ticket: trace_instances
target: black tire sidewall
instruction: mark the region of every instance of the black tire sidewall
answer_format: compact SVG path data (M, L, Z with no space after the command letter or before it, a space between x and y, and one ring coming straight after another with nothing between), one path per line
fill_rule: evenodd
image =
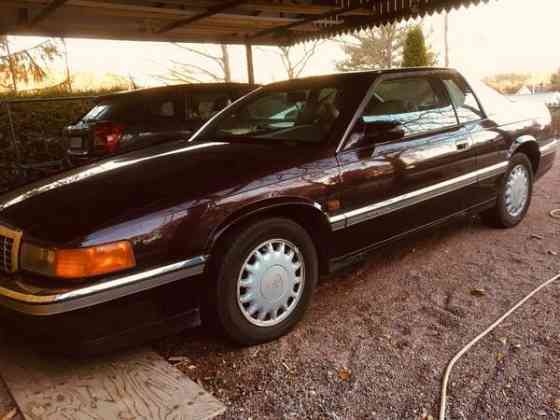
M251 345L273 340L289 332L303 316L310 302L312 294L318 280L318 262L317 253L313 242L307 233L302 227L288 219L275 218L261 221L251 225L234 236L230 237L221 261L216 261L219 267L215 271L217 275L217 284L216 314L224 332L229 338L243 345ZM305 265L305 280L303 293L294 311L283 321L277 325L269 327L261 327L251 324L244 316L239 308L237 300L237 286L238 278L241 268L249 254L255 247L270 239L284 239L294 244L301 251Z
M525 154L519 153L512 156L507 170L503 177L500 192L498 199L497 212L498 221L500 225L506 228L513 227L519 224L525 217L530 207L532 199L534 177L531 163ZM507 181L513 169L521 164L525 167L529 175L529 190L528 197L523 210L518 216L514 217L509 214L506 208L506 187Z

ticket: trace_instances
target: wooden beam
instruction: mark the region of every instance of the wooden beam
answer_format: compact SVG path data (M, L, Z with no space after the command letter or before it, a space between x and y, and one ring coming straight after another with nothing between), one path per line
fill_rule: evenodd
M274 28L267 29L260 31L249 37L250 40L254 40L261 37L268 35L272 35L281 33L295 27L300 26L320 20L338 16L364 7L362 4L344 8L339 8L322 14L316 15L302 19L292 23Z
M253 52L252 45L248 44L246 44L246 56L247 60L248 82L251 87L255 84L254 64L253 57Z
M269 13L300 14L322 14L331 11L334 6L329 6L305 3L285 2L272 2L268 0L248 0L239 6L239 10L247 12L253 12L257 11ZM210 7L214 4L210 1L197 1L195 5L188 5L189 8L194 7ZM367 16L369 13L368 6L364 4L362 9L357 10L352 14ZM172 5L184 5L184 0L162 0L161 3Z
M192 23L211 16L229 9L233 8L237 6L243 2L243 0L235 0L233 1L228 1L215 6L211 7L205 12L186 18L178 20L167 25L158 30L157 33L160 34L170 31L179 27L184 27Z
M32 27L38 24L47 18L59 8L65 4L69 0L54 0L46 6L29 22L28 27Z

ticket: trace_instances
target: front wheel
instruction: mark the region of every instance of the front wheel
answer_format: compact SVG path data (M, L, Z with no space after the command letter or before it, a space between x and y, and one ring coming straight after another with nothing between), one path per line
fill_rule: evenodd
M533 181L533 175L531 163L525 154L520 153L514 155L503 178L497 201L496 206L482 213L483 220L494 227L505 228L510 228L516 226L523 220L526 215L530 205L532 197Z
M204 321L210 320L222 330L227 337L240 344L247 345L257 344L275 339L287 333L303 316L308 306L318 278L318 259L315 247L306 230L291 220L279 218L271 218L253 224L230 234L222 241L213 264L207 301L203 311Z

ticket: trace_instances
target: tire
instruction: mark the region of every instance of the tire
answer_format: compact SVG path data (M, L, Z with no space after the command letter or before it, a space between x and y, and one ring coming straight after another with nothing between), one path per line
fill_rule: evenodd
M310 236L300 225L288 219L278 218L269 218L233 231L223 239L214 254L209 275L209 285L205 302L202 307L203 322L218 328L226 337L241 345L252 345L266 342L279 338L287 333L300 321L309 305L318 277L318 259L316 249Z
M482 213L481 216L484 222L490 226L504 229L515 227L524 219L531 204L534 178L531 164L527 156L522 153L517 153L511 158L510 163L506 172L502 179L496 205L492 208ZM508 190L508 183L513 182L513 177L523 177L523 173L526 177L527 183L527 195L521 206L512 206L511 189Z

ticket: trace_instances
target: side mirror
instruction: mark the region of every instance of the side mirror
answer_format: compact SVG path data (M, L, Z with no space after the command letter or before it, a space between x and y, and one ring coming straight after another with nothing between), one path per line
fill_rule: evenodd
M399 140L405 137L406 133L401 123L396 121L377 121L367 122L363 121L365 128L365 137L368 142L375 143Z

